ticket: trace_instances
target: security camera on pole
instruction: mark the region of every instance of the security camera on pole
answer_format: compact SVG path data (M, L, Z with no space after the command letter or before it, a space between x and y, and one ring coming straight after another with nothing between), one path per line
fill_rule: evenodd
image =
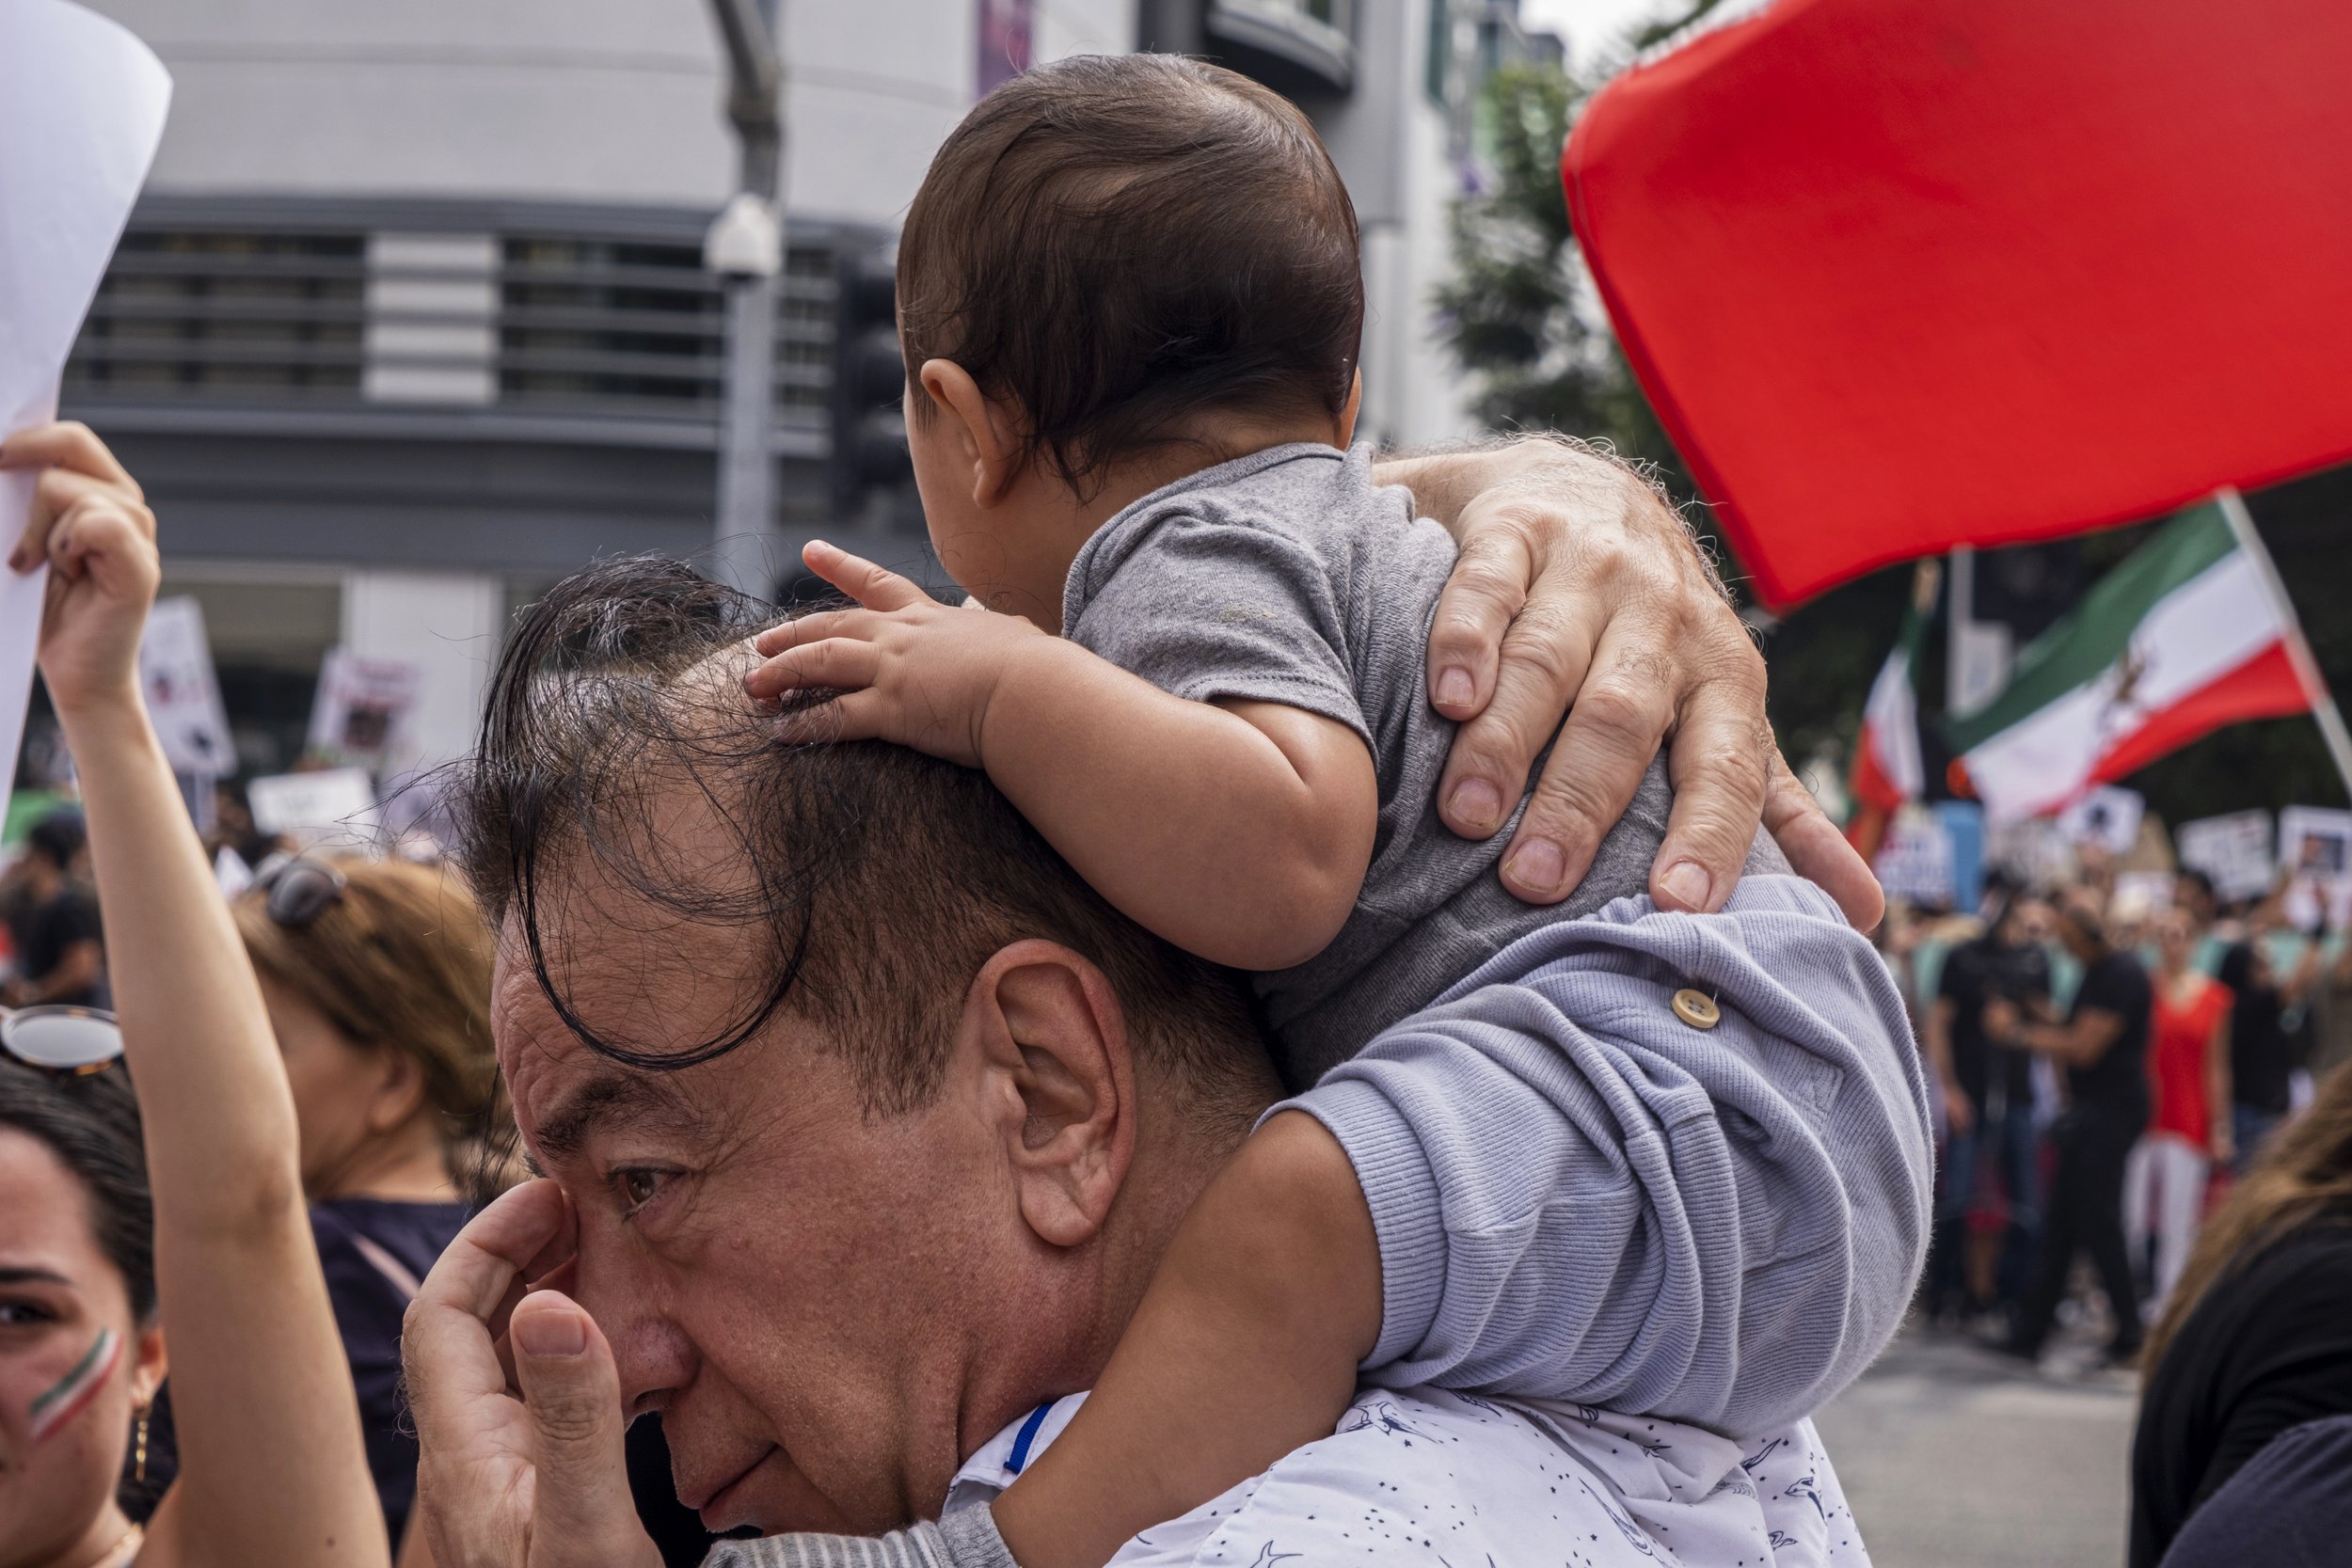
M780 66L774 41L777 0L710 0L728 55L729 82L724 107L740 143L738 191L715 218L706 237L706 265L722 278L725 302L725 366L711 577L763 598L773 594L777 574L784 569L773 516L773 361L777 277L782 266Z

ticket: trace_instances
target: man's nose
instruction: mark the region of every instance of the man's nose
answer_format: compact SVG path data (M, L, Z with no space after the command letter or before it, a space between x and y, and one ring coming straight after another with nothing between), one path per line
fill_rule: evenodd
M599 1245L583 1232L572 1293L606 1335L615 1358L624 1410L631 1418L660 1407L666 1395L691 1383L696 1360L691 1340L660 1309L667 1293L642 1276L642 1267L624 1248Z

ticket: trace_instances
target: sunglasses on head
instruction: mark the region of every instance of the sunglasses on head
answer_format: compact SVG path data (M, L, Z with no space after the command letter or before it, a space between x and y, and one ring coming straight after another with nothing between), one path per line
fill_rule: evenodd
M114 1014L104 1010L75 1006L43 1005L0 1012L0 1047L15 1059L46 1071L76 1075L93 1073L110 1067L123 1053L122 1037ZM321 861L295 858L271 869L255 882L265 897L265 912L274 923L291 929L308 927L342 898L348 881L340 870Z
M256 879L254 886L265 895L265 912L273 924L296 930L312 925L342 898L348 882L343 873L328 863L299 856L271 868Z
M0 1013L0 1047L18 1061L51 1073L77 1076L98 1072L111 1067L124 1053L120 1030L112 1012L76 1006L40 1005Z

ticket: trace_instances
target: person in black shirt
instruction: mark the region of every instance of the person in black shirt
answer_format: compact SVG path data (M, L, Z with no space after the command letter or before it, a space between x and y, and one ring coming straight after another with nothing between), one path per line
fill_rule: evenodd
M2299 1539L2328 1539L2335 1555L2309 1557L2311 1562L2343 1560L2344 1529L2314 1537L2325 1517L2352 1521L2352 1474L2334 1469L2332 1497L2307 1488L2280 1491L2280 1482L2311 1474L2322 1453L2352 1454L2341 1435L2320 1441L2311 1424L2352 1418L2352 1064L2331 1072L2306 1111L2283 1130L2209 1221L2149 1345L2147 1375L2132 1452L2130 1568L2156 1568L2181 1537L2183 1560L2294 1563L2246 1538L2233 1557L2191 1550L2185 1528L2232 1497L2261 1512ZM2213 1545L2222 1519L2201 1532Z
M85 882L86 835L79 814L61 811L38 821L27 833L23 858L9 872L8 921L15 972L0 1000L12 1006L50 1004L93 1006L104 1005L103 934L97 902Z
M2232 1478L2186 1524L2163 1560L2163 1568L2239 1568L2253 1562L2267 1568L2336 1568L2343 1561L2344 1543L2352 1536L2352 1415L2310 1421L2282 1433Z
M2053 1323L2077 1250L2090 1254L2117 1325L2108 1354L2121 1362L2134 1358L2141 1346L2141 1325L2122 1224L2123 1174L2128 1152L2145 1127L2150 1110L2146 1055L2153 999L2152 981L2136 956L2111 947L2094 897L2077 889L2058 905L2059 940L2085 967L2084 978L2064 1023L2028 1022L2006 1000L1987 1005L1987 1035L2048 1056L2065 1069L2069 1105L2051 1132L2057 1157L2037 1276L2005 1349L2037 1359Z
M2222 956L2217 978L2233 992L2231 1043L2232 1069L2232 1119L2236 1170L2244 1170L2289 1111L2292 1055L2285 1020L2316 969L2315 960L2282 982L2266 957L2256 933L2232 945ZM2315 944L2310 958L2318 957Z
M2050 990L2048 959L2030 928L2038 905L2007 890L1997 890L1986 935L1955 948L1944 961L1935 1001L1922 1021L1924 1043L1942 1087L1947 1128L1934 1243L1930 1257L1929 1299L1932 1308L1969 1314L1987 1307L1981 1269L1967 1255L1966 1218L1976 1202L1988 1161L1998 1172L2007 1201L2008 1222L1999 1260L1995 1300L2012 1307L2022 1299L2040 1241L2039 1187L2030 1054L1987 1038L1983 1020L1988 1004L2002 999L2033 1012L2046 1006Z

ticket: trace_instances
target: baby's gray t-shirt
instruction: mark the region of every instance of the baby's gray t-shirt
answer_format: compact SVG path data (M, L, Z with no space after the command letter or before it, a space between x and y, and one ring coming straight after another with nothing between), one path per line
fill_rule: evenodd
M1504 889L1496 868L1519 816L1486 842L1461 839L1439 820L1435 795L1455 727L1429 704L1424 672L1426 633L1456 552L1442 526L1415 516L1408 491L1374 483L1371 451L1301 443L1272 448L1188 476L1126 507L1089 539L1074 560L1064 589L1063 631L1085 647L1183 699L1271 701L1325 716L1355 730L1375 758L1379 806L1374 855L1356 907L1333 942L1303 965L1254 976L1288 1084L1301 1088L1523 935L1645 889L1672 801L1661 766L1654 765L1578 889L1562 905L1529 906Z

